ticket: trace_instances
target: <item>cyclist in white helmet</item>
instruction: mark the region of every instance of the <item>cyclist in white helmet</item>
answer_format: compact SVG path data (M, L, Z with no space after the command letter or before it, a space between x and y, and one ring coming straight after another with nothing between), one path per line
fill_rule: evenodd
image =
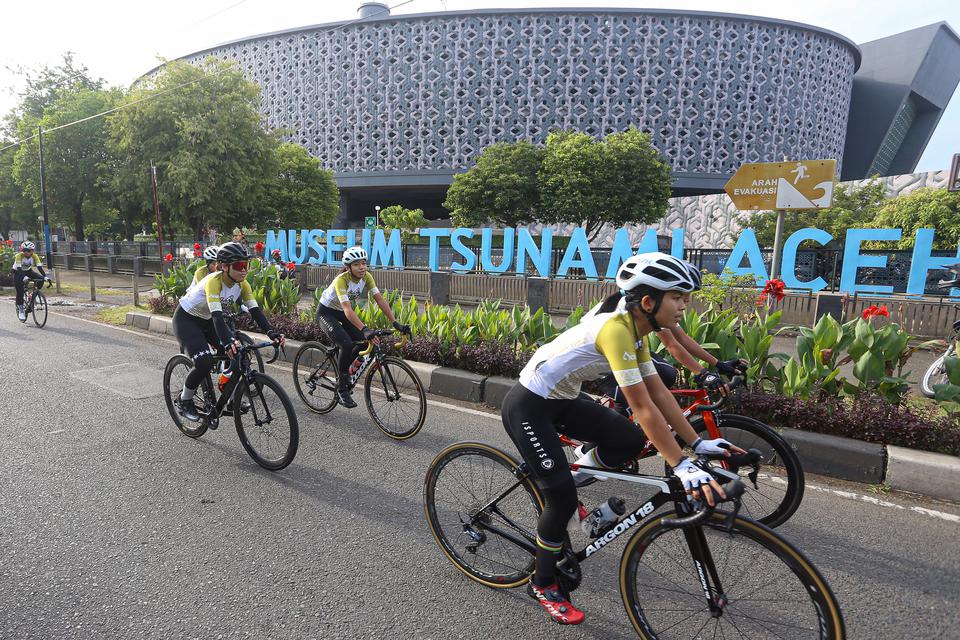
M746 373L746 362L739 359L722 361L708 352L687 334L679 324L673 324L657 332L658 337L675 360L694 374L694 382L700 387L710 391L725 394L728 389L725 383L716 372L729 376ZM605 393L614 399L616 409L627 416L629 408L612 377L608 376L601 380L600 387ZM652 354L657 370L667 387L673 387L678 377L677 369L656 354ZM587 315L606 309L612 309L625 304L623 294L617 292L589 311ZM689 272L694 292L702 288L702 274L696 266L685 260L678 260ZM685 302L689 307L691 294L685 292ZM635 261L640 256L632 256L624 265L631 261ZM706 368L700 361L708 363ZM716 371L711 371L709 367L714 367Z
M372 339L373 330L365 326L353 309L352 302L363 295L372 295L384 314L397 330L410 334L410 327L399 323L387 301L377 287L374 279L368 268L367 253L360 245L346 248L342 257L343 270L334 279L321 295L316 318L324 331L339 348L339 380L337 394L338 401L346 408L357 407L351 395L349 381L349 368L357 354L357 346L355 342Z
M15 254L11 270L16 296L16 306L18 317L22 322L26 317L24 305L25 280L34 280L40 282L37 286L41 286L44 281L50 282L49 276L45 274L40 257L33 242L25 241L20 244L20 252Z
M195 272L192 284L196 284L210 273L217 271L217 253L220 248L216 245L210 245L204 249L202 254L205 264L199 266Z
M579 624L585 618L556 584L556 565L565 541L567 524L578 505L576 483L580 472L571 473L558 433L598 444L576 462L593 467L617 468L638 454L649 437L688 491L713 505L716 495L726 496L710 475L685 457L668 425L698 453L740 451L722 439L703 441L696 433L659 377L651 359L647 334L677 323L686 306L684 296L695 288L689 272L676 258L660 253L632 257L621 267L616 280L624 295L624 306L593 315L537 350L502 403L502 419L507 432L519 450L546 502L538 522L535 570L527 591L560 624ZM643 431L631 421L580 394L581 384L612 371Z

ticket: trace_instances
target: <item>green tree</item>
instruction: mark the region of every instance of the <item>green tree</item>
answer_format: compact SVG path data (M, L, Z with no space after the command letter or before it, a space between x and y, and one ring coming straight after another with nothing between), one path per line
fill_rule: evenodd
M886 184L875 176L862 186L850 185L835 190L832 207L823 209L788 211L784 219L784 238L801 229L811 227L825 230L833 236L833 240L827 245L833 249L842 245L847 229L868 227L887 201ZM772 247L774 242L777 212L769 211L749 213L738 217L740 223L743 227L754 229L761 246Z
M181 61L168 62L151 78L144 81L128 95L128 106L108 118L112 153L125 159L123 170L131 173L127 184L139 184L153 161L157 168L159 197L164 224L183 227L198 239L206 226L228 229L244 225L255 216L255 206L262 200L267 182L263 177L277 174L276 155L277 137L266 131L259 109L260 91L256 84L245 80L235 63L209 58L197 66ZM152 201L136 188L143 208L152 210Z
M448 190L443 206L450 211L453 222L459 226L479 226L492 222L505 227L529 224L536 221L539 215L540 202L538 176L543 160L543 149L528 142L521 141L512 143L496 143L484 149L471 169L454 177L454 181Z
M422 227L429 226L429 222L424 215L422 209L407 209L399 205L393 205L385 208L380 211L380 219L381 223L388 231L395 228L400 229L403 241L407 242L413 239L415 231Z
M38 226L37 219L39 213L32 200L24 196L21 188L15 181L13 169L13 164L16 153L16 147L0 152L0 236L8 239L11 229L21 229L31 232L36 232ZM0 147L8 146L10 142L0 141Z
M267 180L259 208L260 221L283 228L327 228L339 212L339 190L334 180L332 171L323 169L318 159L312 157L303 146L293 143L283 143L275 150L278 170L274 179Z
M45 109L62 97L84 89L99 89L103 87L103 80L91 76L86 66L74 62L72 52L65 52L59 65L51 67L46 65L37 70L25 69L18 69L17 74L23 78L24 89L18 94L19 102L3 119L5 133L16 140L21 118L30 117L35 121L43 117ZM36 131L28 131L26 135L32 135Z
M85 223L110 223L115 217L115 211L109 205L105 196L104 184L100 178L100 168L106 157L106 130L104 118L95 116L117 106L121 97L120 91L90 88L80 86L70 91L59 91L53 102L45 107L41 118L37 119L30 113L25 114L18 123L21 136L29 131L35 132L38 125L44 129L44 152L46 187L49 216L52 222L71 227L77 240L85 239ZM13 168L16 181L37 206L41 201L39 152L36 140L18 146Z
M609 135L601 142L584 133L555 132L548 135L539 181L543 222L576 224L585 228L589 240L596 236L606 222L619 227L627 223L651 223L661 220L666 213L671 191L670 167L651 143L648 135L632 127L624 132Z
M920 228L933 228L937 230L934 241L934 248L952 250L960 244L960 192L950 192L945 189L921 188L910 193L888 200L868 226L875 228L895 228L902 229L902 236L897 248L908 249L913 247L916 230Z

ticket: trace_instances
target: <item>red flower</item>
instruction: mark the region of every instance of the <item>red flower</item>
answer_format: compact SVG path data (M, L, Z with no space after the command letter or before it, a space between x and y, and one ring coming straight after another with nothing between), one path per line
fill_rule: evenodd
M288 262L286 266L287 270L292 272L296 270L296 264L293 262Z
M862 314L862 319L869 319L873 317L882 316L888 317L890 315L888 309L885 305L879 307L876 305L872 305L866 308L865 308Z
M8 246L12 246L14 243L15 242L11 239L8 239L7 238L6 243Z
M198 243L195 243L193 247L193 248L195 252L200 251L202 250L202 246Z
M271 252L271 256L275 259L279 259L281 253L280 249L275 249Z
M771 279L773 280L768 280L763 290L763 293L774 297L779 303L785 296L785 283L780 279Z
M195 248L193 252L194 257L197 258L201 257L202 255L202 251L198 249Z
M164 257L164 261L168 263L173 261L173 255L169 253Z
M260 255L263 251L265 246L263 242L258 241L254 246L255 252Z

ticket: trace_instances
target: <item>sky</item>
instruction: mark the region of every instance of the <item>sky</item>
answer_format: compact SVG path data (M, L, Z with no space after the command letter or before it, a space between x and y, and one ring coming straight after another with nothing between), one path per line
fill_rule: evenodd
M15 106L19 81L9 69L57 64L66 50L74 52L75 61L87 65L92 75L104 78L111 85L125 86L157 65L159 58L174 58L228 41L267 32L327 22L354 19L360 2L324 2L300 0L166 0L162 3L132 2L128 0L45 0L40 13L29 3L13 3L3 8L0 38L0 114ZM468 0L388 0L394 15L485 8L576 7L662 8L726 12L790 20L828 29L861 43L944 20L960 33L960 0L742 0L606 1ZM953 97L919 163L917 171L946 169L954 153L960 153L960 90Z

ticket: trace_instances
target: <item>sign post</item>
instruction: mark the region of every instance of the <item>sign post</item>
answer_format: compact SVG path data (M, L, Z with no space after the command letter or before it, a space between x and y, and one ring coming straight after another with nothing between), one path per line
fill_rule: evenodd
M374 229L376 226L376 221L377 221L375 216L366 216L365 219L365 228L370 229Z
M953 157L948 182L948 190L952 192L956 192L960 191L960 154L955 154Z
M829 208L832 204L836 165L836 160L811 160L807 161L787 161L779 163L750 163L742 165L726 184L724 188L738 210L777 210L777 217L771 278L777 278L780 272L785 210Z

